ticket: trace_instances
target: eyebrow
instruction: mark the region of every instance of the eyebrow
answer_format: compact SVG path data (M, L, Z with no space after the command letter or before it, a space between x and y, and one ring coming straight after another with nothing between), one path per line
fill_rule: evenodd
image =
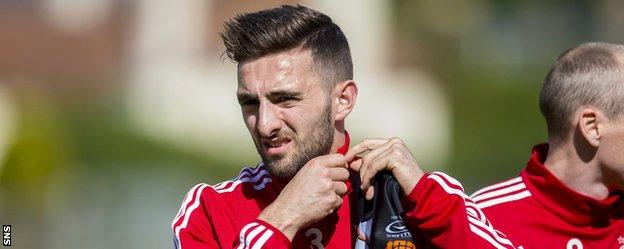
M298 97L302 95L302 93L297 91L285 90L279 90L271 92L266 96L269 98L279 97L284 96L294 97Z
M303 94L301 92L288 90L275 90L277 91L273 91L268 94L267 95L268 98L273 98L285 96L294 97L299 97ZM258 99L258 95L246 92L237 92L237 96L239 103L244 101L247 100L254 99Z
M258 99L258 97L257 95L246 92L237 92L237 98L239 103L241 103L246 100L254 99Z

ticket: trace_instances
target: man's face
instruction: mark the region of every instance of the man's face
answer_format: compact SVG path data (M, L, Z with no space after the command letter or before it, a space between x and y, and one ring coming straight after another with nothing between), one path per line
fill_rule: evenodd
M245 123L252 137L258 152L271 174L278 177L287 178L294 176L300 168L312 158L330 153L334 132L331 101L329 87L313 69L312 58L309 50L302 51L297 49L270 55L242 63L238 68L239 80L237 95Z

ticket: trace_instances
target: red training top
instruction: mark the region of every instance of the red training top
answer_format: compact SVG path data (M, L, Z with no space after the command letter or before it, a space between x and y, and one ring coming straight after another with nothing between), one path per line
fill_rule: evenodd
M262 210L275 200L285 185L270 175L262 163L255 168L244 168L236 179L213 185L199 184L192 188L185 197L180 210L172 222L175 248L182 249L233 248L241 249L246 248L258 249L263 248L280 249L284 248L341 249L353 249L355 244L355 228L358 222L351 217L351 202L354 198L354 193L348 183L349 193L344 197L342 206L333 214L299 231L292 242L281 232L267 223L256 218ZM403 206L406 211L404 219L409 229L415 237L416 245L411 242L403 241L389 242L387 248L480 248L514 248L511 242L503 235L495 230L473 201L469 199L458 181L439 171L423 176L412 191L403 200ZM345 143L337 152L344 154L349 146L348 134Z
M483 211L498 230L506 234L516 245L525 248L564 248L568 249L601 248L624 249L624 192L613 189L607 199L599 200L578 193L566 186L553 175L543 164L546 158L548 150L548 144L542 144L534 147L526 168L520 176L482 189L473 194L472 198Z

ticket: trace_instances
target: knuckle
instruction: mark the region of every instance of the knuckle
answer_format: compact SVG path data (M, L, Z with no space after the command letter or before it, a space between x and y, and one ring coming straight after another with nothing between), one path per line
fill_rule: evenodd
M334 159L342 164L346 163L347 161L346 162L346 157L344 155L340 154L335 154L334 157Z
M343 201L343 199L339 197L337 197L336 204L338 206L342 205Z
M348 178L349 176L349 170L348 170L345 168L341 168L340 170L343 177L344 178Z
M402 143L395 143L391 145L391 147L394 151L398 151L402 150L403 146Z
M402 151L397 149L398 150L393 150L391 153L395 156L400 156L402 155Z
M330 170L328 168L322 167L318 167L319 175L323 178L325 179L330 177Z
M327 206L332 207L332 208L337 206L337 198L341 198L336 195L334 195L329 197L326 200Z
M333 188L334 188L331 181L329 180L322 180L324 181L319 182L317 186L318 188L319 194L324 195L328 193L328 192L332 192Z
M347 186L345 182L340 182L340 186L339 184L341 191L343 191L343 192L347 190Z
M323 192L327 192L332 190L333 188L333 184L331 180L329 180L325 179L320 185L320 186L323 191Z

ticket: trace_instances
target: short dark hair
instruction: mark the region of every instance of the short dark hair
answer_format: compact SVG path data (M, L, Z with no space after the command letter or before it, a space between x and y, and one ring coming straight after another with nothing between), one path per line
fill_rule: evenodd
M315 70L327 83L332 84L353 79L353 68L350 50L346 37L339 27L334 23L330 17L318 11L300 5L294 6L284 5L280 7L239 15L224 23L224 30L221 34L226 50L225 54L232 60L240 64L252 59L297 48L310 49Z
M624 110L624 69L622 64L624 56L624 46L619 44L599 43L585 43L568 50L557 58L546 77L540 94L539 103L540 109L547 122L549 137L555 142L560 142L571 129L574 113L581 105L592 105L604 111L609 118L619 116Z

